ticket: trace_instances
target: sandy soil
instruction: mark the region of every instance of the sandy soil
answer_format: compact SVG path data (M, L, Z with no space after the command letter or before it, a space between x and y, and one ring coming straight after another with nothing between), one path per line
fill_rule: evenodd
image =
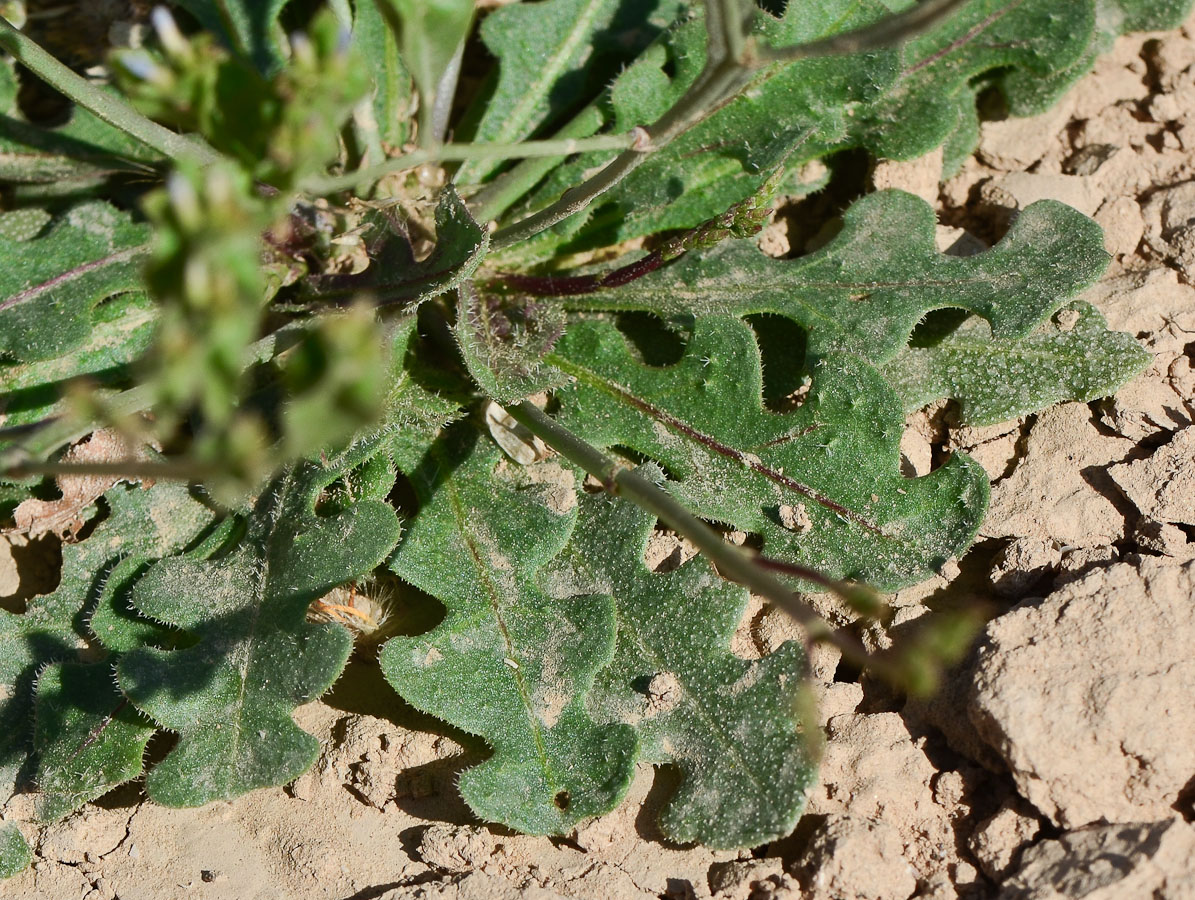
M839 672L834 654L820 651L815 661L828 744L821 780L795 836L748 852L669 846L654 832L652 811L668 788L667 775L644 768L624 808L562 840L534 839L476 825L454 792L455 773L484 754L399 703L370 662L356 662L329 697L298 711L299 724L323 740L317 767L291 785L196 810L158 809L129 785L43 833L32 870L0 886L2 897L145 900L182 897L210 900L398 900L402 898L714 898L718 900L970 898L1195 898L1195 666L1195 426L1195 18L1182 33L1125 37L1059 108L1037 119L987 123L979 153L958 176L940 184L940 159L876 166L874 183L914 190L940 206L943 244L990 240L1012 211L1044 196L1063 200L1094 216L1105 228L1114 266L1087 298L1118 328L1134 333L1154 357L1148 372L1110 401L1064 405L992 428L958 428L943 409L911 416L905 442L907 467L922 473L954 449L974 454L993 478L993 505L976 547L932 583L898 594L892 630L867 636L880 646L943 598L975 597L996 604L996 613L972 654L933 701L908 704L878 684ZM768 652L793 633L783 616L757 604L741 628L735 649L745 656ZM22 569L18 586L11 562L0 574L9 591L31 589L39 573ZM653 561L668 566L672 546L652 547Z

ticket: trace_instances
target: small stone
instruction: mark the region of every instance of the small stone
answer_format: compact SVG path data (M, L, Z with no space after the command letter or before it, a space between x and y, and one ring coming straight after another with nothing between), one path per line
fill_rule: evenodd
M1068 833L1056 840L1047 840L1025 849L1020 867L1004 886L998 900L1131 900L1136 897L1157 900L1187 900L1195 895L1195 827L1179 820L1171 820L1138 824L1096 826Z
M981 204L1010 211L1021 210L1042 199L1051 199L1065 203L1089 216L1093 216L1105 199L1104 194L1091 179L1085 176L1057 175L1042 175L1020 172L1016 172L987 181L980 189Z
M1004 758L1021 794L1059 826L1073 828L1098 822L1127 823L1169 816L1195 771L1195 712L1188 701L1195 695L1195 619L1190 614L1195 589L1195 562L1180 566L1144 557L1137 566L1121 563L1093 571L1064 586L1036 605L1022 606L990 622L978 650L969 716L981 735Z
M1061 561L1061 549L1055 541L1047 538L1026 537L1013 540L997 554L990 572L990 579L996 593L1005 598L1019 598L1025 596L1034 586L1056 571Z
M1007 800L997 812L980 823L968 841L968 847L988 877L1000 883L1018 863L1021 852L1041 831L1041 822L1033 813L1031 807L1019 798Z
M783 865L779 859L773 858L736 860L715 863L710 867L708 880L710 891L717 900L756 900L770 888L779 885L784 877Z
M1145 233L1145 221L1140 208L1136 201L1127 197L1119 197L1110 199L1102 205L1094 218L1104 231L1105 248L1114 256L1125 256L1135 252Z

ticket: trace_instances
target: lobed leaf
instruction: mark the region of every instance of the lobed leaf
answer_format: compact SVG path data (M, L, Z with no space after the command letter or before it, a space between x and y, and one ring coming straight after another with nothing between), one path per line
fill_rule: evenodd
M340 626L306 622L309 603L341 584L369 573L390 552L399 536L399 523L391 506L371 496L325 516L315 510L321 491L347 470L376 454L376 444L354 447L330 469L306 462L279 475L259 497L240 544L211 561L177 557L154 564L133 589L132 602L142 614L186 631L194 643L181 649L138 648L123 655L117 667L119 685L132 702L158 724L179 734L179 745L147 775L146 790L152 799L167 806L197 806L215 799L227 799L254 788L285 783L301 774L315 759L319 741L296 726L290 714L294 707L318 697L338 677L352 648L349 633Z
M28 772L28 753L32 747L31 715L36 673L49 662L75 662L86 645L88 633L86 619L109 580L109 573L124 559L145 561L175 552L188 544L213 521L213 513L191 496L185 485L166 482L148 488L117 486L104 495L109 513L87 538L77 543L64 545L60 581L54 592L31 600L23 615L0 610L0 679L4 699L0 703L0 793L6 800ZM50 747L47 736L38 747L45 753L71 753L77 746ZM110 674L104 674L104 683L111 684Z
M32 863L32 851L16 824L10 822L0 825L0 879L11 877L26 869Z
M115 686L110 662L86 663L53 663L40 674L36 688L36 721L33 747L39 758L34 779L41 793L36 813L41 821L56 821L113 788L142 774L144 750L155 729L151 722L131 707Z
M1172 0L1154 14L1140 2L1104 4L1099 0L972 0L937 27L894 50L773 65L759 72L742 92L650 158L603 196L586 217L575 217L525 245L504 251L505 261L544 259L563 244L573 250L612 244L663 230L694 226L750 196L779 164L797 169L801 163L850 147L863 147L878 156L903 159L921 156L954 136L966 142L974 132L974 81L991 73L1015 115L1039 112L1091 66L1095 50L1113 34L1135 27L1169 23L1191 7L1191 0ZM665 48L647 53L618 78L610 90L613 131L653 123L696 78L706 55L704 26L700 16L670 32ZM861 27L912 4L869 0L834 0L826 3L790 3L782 20L757 13L756 38L781 48ZM612 156L590 153L562 166L531 195L521 212L544 206Z
M9 262L0 272L0 352L26 362L44 360L68 354L86 341L91 328L93 308L105 298L141 287L140 265L148 253L149 227L133 222L129 216L102 202L82 203L64 214L43 237L23 242L0 237L0 256Z
M1028 335L1016 340L995 339L989 325L971 318L947 336L921 347L914 342L882 366L882 373L910 411L942 398L958 400L962 424L987 425L1018 417L1066 400L1085 402L1109 395L1147 367L1151 357L1129 333L1107 331L1105 320L1093 306L1078 301Z
M477 434L460 426L433 447L419 468L409 473L422 506L390 564L395 573L445 604L445 620L425 635L392 638L383 648L380 659L385 677L408 703L488 742L495 752L487 761L462 773L459 783L462 796L479 817L534 834L562 834L583 819L610 811L624 795L632 775L637 740L629 725L600 726L587 713L584 699L598 670L612 659L615 635L611 598L599 595L549 596L537 583L536 572L564 546L575 522L575 509L554 511L534 486L522 487L496 469L500 457L494 446L476 444Z
M925 201L900 191L882 191L861 198L846 211L841 232L821 250L793 260L777 260L763 254L752 239L725 242L706 252L690 253L665 268L623 286L566 300L573 309L644 310L663 315L694 315L779 313L807 329L810 353L816 356L843 351L878 361L886 360L907 344L911 331L928 311L945 307L963 308L986 318L998 338L1022 336L1063 304L1096 281L1108 263L1101 230L1093 220L1058 202L1041 200L1022 211L1003 240L987 252L967 257L946 256L935 249L935 212Z
M988 481L981 467L959 454L928 476L911 480L898 474L903 415L899 400L874 368L853 356L825 357L817 364L805 401L794 411L776 415L763 408L760 354L750 328L736 318L700 317L681 361L660 369L640 363L613 324L589 320L573 326L547 360L576 381L558 391L561 422L597 446L626 448L659 462L671 478L674 495L698 515L761 535L766 554L836 577L864 581L886 591L921 580L970 544L987 504Z
M730 652L730 639L746 607L747 591L720 578L709 563L699 556L667 575L651 573L643 562L653 518L628 502L599 495L583 495L579 520L569 545L540 580L555 593L598 591L614 596L618 633L613 661L599 673L587 704L596 721L634 725L644 761L676 765L683 775L681 785L659 813L661 829L668 839L682 844L695 841L714 848L752 847L790 834L804 806L805 792L816 777L816 763L797 722L805 660L799 645L790 642L763 660L747 661Z

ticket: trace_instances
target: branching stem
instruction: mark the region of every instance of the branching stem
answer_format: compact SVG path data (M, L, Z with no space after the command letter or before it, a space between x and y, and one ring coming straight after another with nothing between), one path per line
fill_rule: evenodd
M544 157L560 157L583 152L626 149L642 139L641 133L633 131L625 134L607 135L585 138L564 138L508 144L446 144L418 150L388 160L376 166L335 176L317 176L304 181L302 190L314 194L329 194L374 182L386 175L413 168L431 162L455 162L494 159L510 159Z

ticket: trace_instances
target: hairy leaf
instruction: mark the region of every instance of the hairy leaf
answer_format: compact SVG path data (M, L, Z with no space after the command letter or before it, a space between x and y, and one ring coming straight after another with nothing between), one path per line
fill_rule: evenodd
M0 364L0 392L3 396L3 408L0 412L0 426L11 427L35 423L64 412L63 393L72 380L85 376L98 384L123 381L128 378L130 365L147 350L153 335L156 312L150 300L143 293L128 293L114 297L96 309L84 340L69 353L26 363Z
M51 128L25 121L16 105L17 79L10 60L0 63L0 181L20 186L13 191L27 201L35 191L49 195L68 193L77 196L114 174L136 174L141 178L148 166L161 158L156 152L81 107L72 107L66 121Z
M459 288L455 332L462 357L470 374L487 395L500 402L512 402L563 383L561 373L542 363L544 355L564 331L565 315L561 304L529 302L504 304L501 295L483 293L469 283Z
M987 72L1001 72L998 82L1016 115L1039 111L1090 67L1099 33L1169 21L1192 3L1170 4L1153 19L1138 1L1117 6L1129 15L1096 15L1098 0L971 0L941 25L895 49L854 56L804 60L763 69L741 93L648 160L600 199L587 219L578 216L526 245L503 251L506 260L543 258L572 234L577 248L611 244L664 229L691 227L751 195L779 164L794 166L848 147L864 147L876 155L903 159L925 154L957 132L960 122L975 118L973 82ZM670 33L667 49L647 54L620 76L610 91L614 131L654 122L696 77L705 56L704 23L697 18ZM777 47L788 46L869 24L912 3L835 0L821 4L791 3L781 21L759 12L756 32L760 39ZM534 193L523 211L545 205L612 155L588 153L561 168Z
M185 485L165 482L149 488L118 486L104 494L109 514L82 542L64 545L60 581L53 593L32 600L23 614L0 611L0 681L5 699L0 704L0 792L5 798L13 791L32 741L30 726L35 674L41 666L54 661L75 661L88 633L84 620L107 583L109 573L123 559L149 560L177 551L191 542L212 521L213 513L191 497ZM111 685L110 673L103 680Z
M0 826L0 878L9 878L25 870L32 861L32 851L15 823L5 823Z
M462 773L459 784L464 799L480 818L536 834L561 834L580 820L609 811L623 796L632 774L637 741L628 725L598 726L586 712L584 698L598 669L610 661L616 636L611 598L593 595L551 597L538 586L535 573L566 543L575 521L575 510L560 513L549 508L542 493L495 470L500 457L493 445L476 446L476 433L460 427L433 448L419 469L410 473L422 506L390 565L399 576L437 597L448 608L443 622L426 634L391 639L382 650L383 674L407 702L467 732L482 736L494 749L491 759Z
M679 364L657 369L637 361L622 335L608 322L583 322L573 326L547 360L576 381L559 391L562 423L601 447L622 446L658 461L674 481L674 494L700 516L762 535L765 553L834 576L864 581L891 590L926 577L970 543L985 511L989 486L983 469L959 454L928 476L910 480L898 474L903 416L899 400L874 368L851 356L825 357L816 367L805 401L794 411L776 415L763 409L760 353L748 325L725 317L698 318L693 336Z
M141 285L140 266L148 251L149 228L133 222L129 216L104 203L87 203L75 207L61 217L42 238L22 242L0 237L0 256L8 262L0 273L0 352L25 361L45 360L71 352L87 339L92 323L92 310L98 302L115 294L136 289Z
M506 5L485 18L480 29L481 39L499 63L498 80L492 92L484 96L484 109L472 140L481 143L511 143L527 138L577 104L602 83L601 79L613 74L611 64L630 58L676 16L680 4L673 0L628 3L617 0L547 0L543 2ZM479 183L500 166L500 161L480 161L463 164L455 177L459 184ZM605 36L615 34L617 41Z
M124 699L114 684L110 662L93 663L54 663L43 671L37 681L34 747L39 756L35 781L41 793L36 814L43 821L56 821L117 785L141 775L145 748L156 728Z
M912 410L939 399L952 398L960 403L960 421L970 425L992 424L1030 413L1064 400L1088 401L1109 395L1148 366L1150 356L1129 333L1107 331L1105 320L1094 307L1078 301L1020 340L997 340L984 322L971 318L946 337L923 346L911 345L882 366L881 372L903 400L906 410Z
M307 606L332 588L370 572L387 555L398 539L399 523L391 506L370 497L326 517L315 510L321 491L370 448L358 447L331 469L305 462L277 477L261 495L249 520L245 537L234 549L211 561L178 557L156 563L133 588L133 604L143 614L186 631L195 643L182 649L139 648L123 655L118 665L118 684L133 703L163 727L179 733L179 745L147 775L146 791L155 801L170 806L196 806L217 799L227 799L254 788L282 784L300 775L315 759L319 741L296 726L290 715L295 706L317 698L339 675L351 649L351 638L341 626L306 622Z
M696 842L719 848L750 847L788 835L804 807L804 792L813 782L817 768L795 720L805 670L800 646L790 642L764 660L746 661L730 652L730 639L746 607L747 590L722 580L700 556L669 574L652 574L643 561L653 518L627 502L598 494L580 498L581 514L570 544L541 580L555 592L599 591L614 596L618 631L614 659L598 676L587 705L596 720L631 724L637 729L645 761L677 764L685 779L658 815L664 835L678 843Z
M1000 339L1023 335L1057 308L1099 278L1108 263L1100 227L1090 219L1060 203L1044 200L1024 209L1004 239L988 252L964 258L939 254L934 243L935 212L925 201L900 191L882 191L859 200L845 214L842 231L825 248L795 260L775 260L760 252L752 239L724 243L706 252L688 254L673 264L627 285L568 300L572 308L645 310L665 314L782 314L808 330L810 352L816 356L840 350L882 362L904 347L916 323L931 309L959 307L984 316Z

